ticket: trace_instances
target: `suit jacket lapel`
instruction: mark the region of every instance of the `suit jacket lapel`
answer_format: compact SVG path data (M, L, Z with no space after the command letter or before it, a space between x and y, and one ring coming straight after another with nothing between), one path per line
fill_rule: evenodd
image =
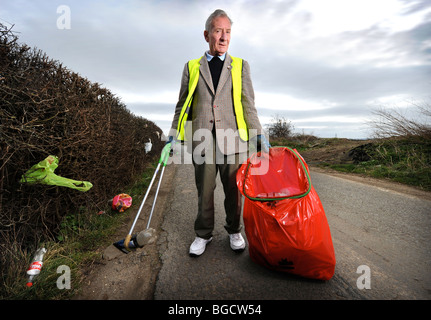
M225 84L225 83L230 76L231 78L231 71L232 65L231 67L232 60L229 54L226 54L226 57L223 66L220 76L219 82L217 87L217 91L216 93L220 92Z
M203 78L214 95L215 95L214 88L208 62L205 53L204 55L200 61L200 72Z
M207 84L214 96L217 93L214 91L214 87L211 75L208 62L206 58L206 55L204 54L200 61L201 66L200 67L200 71L203 78ZM232 65L231 67L232 60L229 54L226 54L226 56L220 76L219 82L217 88L217 92L219 92L223 87L228 78L231 76L231 71Z

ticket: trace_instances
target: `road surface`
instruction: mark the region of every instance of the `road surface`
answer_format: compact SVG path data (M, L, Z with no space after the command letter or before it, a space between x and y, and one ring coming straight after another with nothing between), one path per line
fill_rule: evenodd
M212 241L203 255L197 258L188 257L188 249L194 239L193 224L197 209L197 196L192 165L177 165L176 176L172 182L173 186L165 207L162 237L166 237L161 250L162 266L157 280L154 298L158 300L223 300L227 299L256 300L327 299L331 300L420 299L427 300L431 298L431 278L430 274L431 258L431 197L426 192L419 196L394 189L392 184L370 185L368 180L342 178L310 169L312 182L323 204L331 231L337 262L333 278L328 281L313 280L271 271L251 261L247 250L240 254L235 253L230 249L228 236L224 228L223 190L220 183L216 189L216 227Z

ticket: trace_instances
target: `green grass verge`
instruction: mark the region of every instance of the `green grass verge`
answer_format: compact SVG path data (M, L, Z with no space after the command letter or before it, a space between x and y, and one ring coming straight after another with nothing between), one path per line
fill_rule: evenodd
M322 164L322 165L339 171L367 175L375 178L384 179L389 179L404 184L418 187L427 191L431 191L431 141L415 137L410 138L392 139L378 141L368 144L364 147L363 152L368 156L368 160L355 163L335 164Z
M381 179L387 179L408 185L415 186L427 191L431 191L431 140L418 136L394 138L380 140L374 140L361 146L363 155L367 160L365 161L347 161L344 163L320 163L319 166L324 167L328 167L337 171L355 174L360 174ZM296 148L300 153L312 149L320 149L325 153L325 148L338 145L342 145L348 139L330 138L318 138L311 136L298 136L287 139L283 139L271 140L271 145L276 146L288 146L292 148Z

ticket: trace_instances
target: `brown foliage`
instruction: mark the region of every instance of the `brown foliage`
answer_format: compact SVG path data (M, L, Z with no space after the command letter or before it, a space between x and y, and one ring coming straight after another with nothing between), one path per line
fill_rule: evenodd
M403 114L403 112L394 108L387 108L383 107L375 109L372 113L376 116L373 120L369 121L369 125L374 129L374 134L376 138L401 137L418 137L429 140L431 137L431 104L423 104L411 103L411 107L415 110L417 115L419 115L419 119L414 119Z
M142 172L152 157L159 155L163 145L161 139L162 131L154 123L143 118L134 116L119 99L108 90L63 67L61 63L50 59L41 51L18 43L17 38L10 30L0 23L0 253L0 267L7 262L8 253L34 244L41 239L54 236L63 217L82 206L93 208L106 205L106 202L128 185ZM56 155L59 159L59 165L55 172L60 176L77 180L91 181L94 187L85 193L68 188L42 185L19 184L20 177L33 165L44 159L49 155ZM145 154L144 147L150 138L154 147L149 154Z

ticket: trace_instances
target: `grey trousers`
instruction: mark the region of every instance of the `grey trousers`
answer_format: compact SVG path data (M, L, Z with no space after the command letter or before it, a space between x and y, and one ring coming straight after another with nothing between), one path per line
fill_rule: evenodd
M214 227L214 191L216 187L216 181L217 175L219 172L225 196L224 205L226 219L225 228L229 234L240 232L242 227L240 223L241 213L241 195L236 184L236 175L244 157L244 154L237 154L226 156L217 150L215 142L212 155L205 154L206 161L197 163L193 161L195 172L195 181L198 193L198 211L194 226L194 229L197 236L208 240L212 235Z

